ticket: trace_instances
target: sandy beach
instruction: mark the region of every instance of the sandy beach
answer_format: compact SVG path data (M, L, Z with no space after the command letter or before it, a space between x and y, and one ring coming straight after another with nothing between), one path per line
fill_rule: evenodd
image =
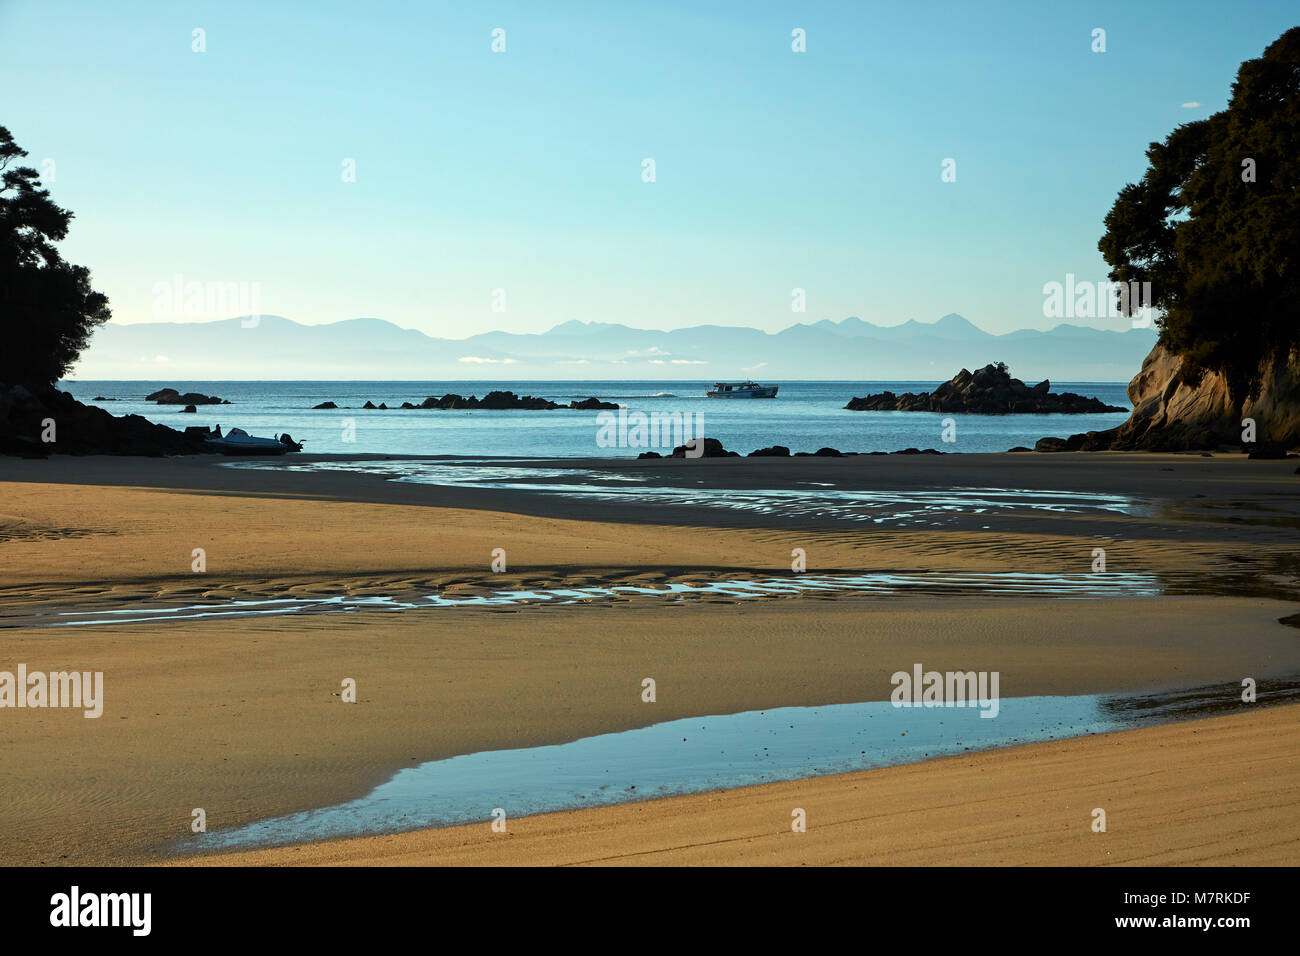
M687 717L789 706L888 700L891 672L912 666L1001 672L1003 697L1129 693L1223 682L1225 697L1240 693L1240 681L1300 676L1300 630L1279 622L1297 613L1295 462L1108 453L564 464L689 479L721 493L813 483L905 493L932 487L1056 490L1142 499L1128 514L1006 508L994 515L956 510L929 524L856 526L827 518L599 501L521 491L389 481L369 473L237 469L203 458L0 460L0 668L103 670L106 708L97 720L69 710L5 710L1 724L0 857L8 864L185 862L192 810L203 807L211 830L358 798L403 767L459 754L550 744ZM478 825L209 858L252 863L1296 863L1297 707L1286 707L759 787L511 820L508 838ZM184 607L283 597L370 596L719 581L791 573L791 550L804 549L810 572L1083 575L1104 546L1108 573L1146 575L1152 593L1094 593L1074 599L966 588L940 593L658 597L638 594L566 604L110 622ZM1109 833L1090 833L1088 812L1114 807ZM790 805L809 809L809 833L789 833ZM49 627L73 610L97 623ZM357 704L340 700L343 679L356 680ZM639 696L648 675L660 688L652 705ZM506 549L508 570L492 573L495 548ZM193 571L193 549L204 549L205 571Z

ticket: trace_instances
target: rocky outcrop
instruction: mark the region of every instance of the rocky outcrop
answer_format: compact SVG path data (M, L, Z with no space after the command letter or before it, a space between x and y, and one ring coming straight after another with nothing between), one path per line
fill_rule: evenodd
M210 452L197 432L184 432L153 423L139 415L115 416L105 410L78 402L70 394L53 389L31 390L25 387L0 385L0 453L43 458L53 453L64 454L162 455Z
M1226 378L1219 373L1203 372L1198 378L1189 372L1184 358L1157 344L1127 388L1133 410L1128 420L1116 428L1073 435L1068 438L1043 438L1036 444L1037 451L1116 450L1185 451L1196 450L1246 450L1254 457L1274 457L1300 447L1300 350L1294 351L1285 359L1261 364L1261 385L1258 395L1239 404L1231 398ZM1249 435L1245 419L1254 420L1254 442L1244 441Z
M224 400L216 396L206 396L199 393L188 393L182 394L172 388L165 388L145 396L147 401L152 401L157 404L200 405L231 404L228 400Z
M749 453L748 457L791 457L791 451L787 446L774 445L774 446L757 449Z
M403 403L402 408L423 409L549 410L566 408L584 410L607 409L615 410L620 407L615 403L603 402L593 397L579 401L573 401L567 406L543 398L525 395L519 396L510 391L493 390L480 399L472 395L467 397L452 393L437 397L430 396L418 405Z
M726 450L719 440L704 437L702 454L696 454L693 446L691 458L709 458L740 457L739 453ZM638 459L687 458L687 445L683 444L674 448L671 454L667 456L662 455L657 452L645 452L638 455Z
M889 391L852 400L844 407L849 410L904 411L993 414L1022 413L1054 413L1073 414L1123 412L1123 408L1108 405L1094 398L1067 392L1051 394L1049 381L1045 380L1032 387L1010 376L1004 365L989 365L974 372L963 369L952 379L928 393L905 393L899 396Z

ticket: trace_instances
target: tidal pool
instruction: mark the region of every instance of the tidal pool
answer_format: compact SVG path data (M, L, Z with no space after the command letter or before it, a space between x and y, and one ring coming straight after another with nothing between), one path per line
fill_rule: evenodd
M183 838L167 849L184 852L254 847L490 821L498 807L512 817L803 778L920 761L929 758L1025 743L1121 730L1169 721L1227 713L1300 699L1300 680L1260 682L1257 703L1242 703L1240 684L1228 683L1153 694L1005 698L999 701L995 719L984 719L982 707L897 707L886 701L812 707L792 707L668 721L629 731L587 737L556 745L480 752L430 762L401 770L362 799Z

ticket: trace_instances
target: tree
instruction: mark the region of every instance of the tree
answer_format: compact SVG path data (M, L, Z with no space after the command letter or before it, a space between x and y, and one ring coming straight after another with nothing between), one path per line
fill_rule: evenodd
M1240 66L1227 109L1205 119L1179 126L1161 143L1151 143L1146 153L1150 164L1141 182L1124 186L1105 220L1106 232L1098 244L1115 282L1151 282L1152 306L1164 312L1159 324L1161 344L1185 358L1184 367L1193 379L1208 369L1224 374L1235 402L1257 394L1262 364L1280 360L1300 344L1300 27L1295 27L1273 42L1259 59L1248 60Z
M14 164L28 153L17 146L8 130L0 125L0 337L0 382L44 389L63 376L87 344L93 329L111 317L107 297L91 289L89 269L65 262L53 244L66 237L72 213L57 206L39 180L37 170Z

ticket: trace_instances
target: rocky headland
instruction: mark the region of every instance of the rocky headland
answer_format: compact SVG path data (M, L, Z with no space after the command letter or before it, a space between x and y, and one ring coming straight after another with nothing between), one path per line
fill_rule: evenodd
M1152 451L1246 451L1256 458L1277 458L1300 447L1300 349L1260 363L1260 385L1256 395L1235 401L1224 374L1209 371L1193 372L1187 359L1157 343L1128 387L1128 396L1134 407L1129 419L1116 428L1072 435L1067 438L1046 437L1036 442L1037 451L1147 450Z

